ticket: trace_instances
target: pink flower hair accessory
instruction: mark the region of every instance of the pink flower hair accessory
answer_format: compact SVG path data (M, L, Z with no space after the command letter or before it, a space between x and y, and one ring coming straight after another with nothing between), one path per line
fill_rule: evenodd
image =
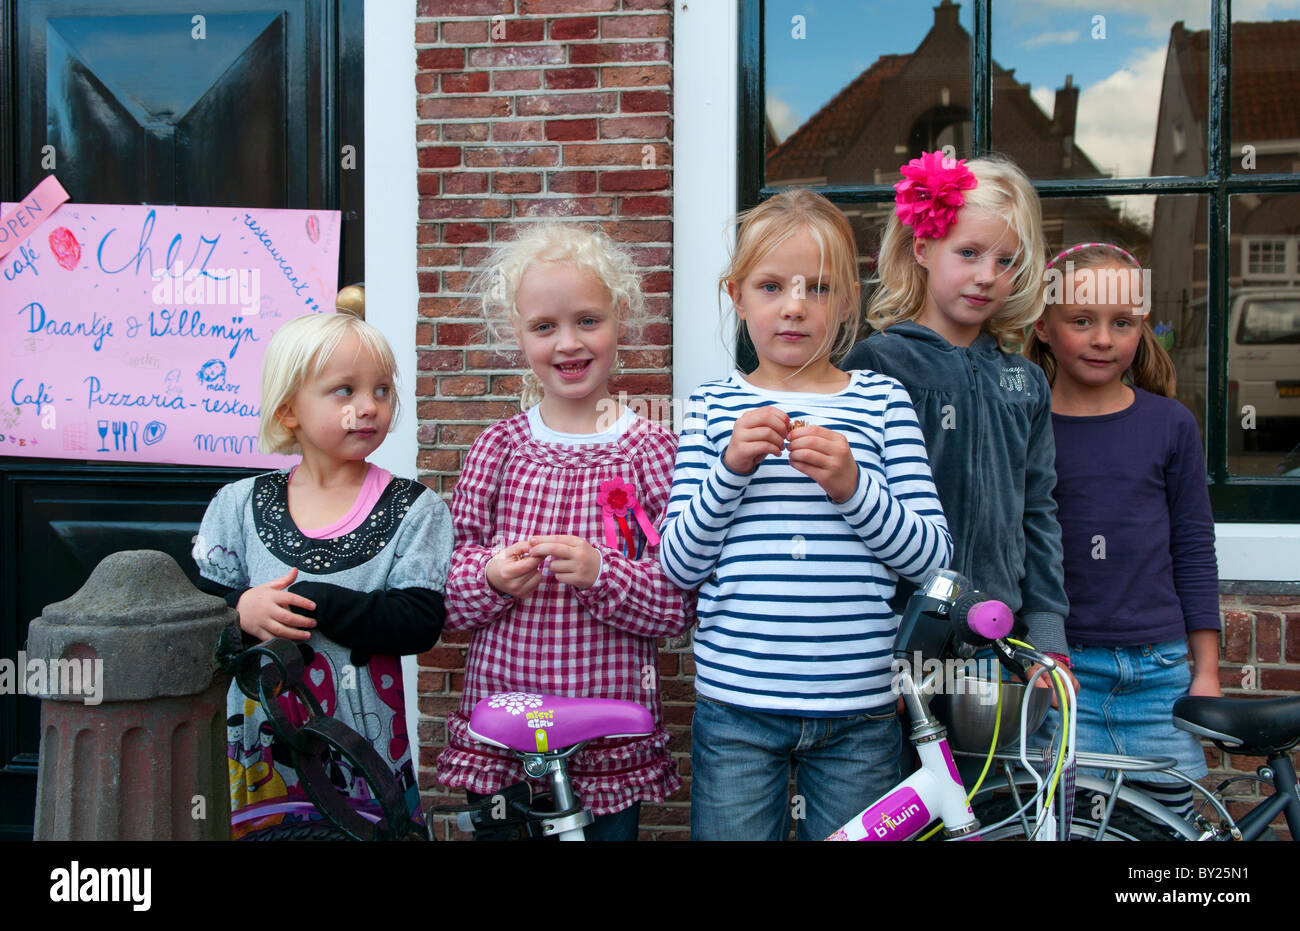
M658 545L661 540L635 496L635 489L631 484L615 477L598 485L597 502L602 510L602 517L606 546L622 551L628 558L640 558L642 547L637 543L631 522L634 520L651 546Z
M916 238L942 239L951 225L956 222L957 210L965 203L961 191L974 189L979 183L964 161L945 157L941 151L926 153L899 168L905 179L896 183L895 213L901 222L912 227Z

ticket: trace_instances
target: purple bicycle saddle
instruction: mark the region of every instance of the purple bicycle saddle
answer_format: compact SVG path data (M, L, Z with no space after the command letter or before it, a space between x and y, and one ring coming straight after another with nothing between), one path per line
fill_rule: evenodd
M477 703L470 719L469 732L475 739L488 744L526 753L555 751L586 741L599 738L650 735L654 730L654 721L649 711L638 703L609 699L568 697L522 692L507 692L493 695Z

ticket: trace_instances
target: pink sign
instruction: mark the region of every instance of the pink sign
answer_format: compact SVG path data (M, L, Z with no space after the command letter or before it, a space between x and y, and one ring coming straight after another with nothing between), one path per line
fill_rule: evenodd
M278 468L292 459L257 452L261 363L269 339L280 325L301 314L333 312L337 287L339 212L230 208L69 204L33 217L22 239L0 264L0 455ZM16 205L4 204L0 214L11 215Z

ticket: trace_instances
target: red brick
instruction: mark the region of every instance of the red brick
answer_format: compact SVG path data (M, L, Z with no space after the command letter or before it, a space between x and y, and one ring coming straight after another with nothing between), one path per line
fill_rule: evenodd
M437 273L433 272L417 272L417 283L419 291L423 293L430 293L437 292L439 286Z
M416 75L415 84L418 95L426 95L434 93L437 87L437 75L428 73L420 73Z
M440 180L440 175L426 172L421 172L417 177L417 191L420 196L435 196L439 195L441 191Z
M570 172L549 172L547 176L547 190L551 193L580 194L587 194L594 193L597 189L597 174L593 171L572 171Z
M496 375L491 377L491 387L490 392L491 396L518 397L522 391L522 376L516 375Z
M420 666L435 669L462 669L464 665L464 653L458 649L435 647L418 655L418 662Z
M639 112L666 112L670 109L668 92L659 90L624 91L621 96L621 110L626 113ZM447 76L443 77L444 90L445 90Z
M490 90L490 72L482 71L475 72L449 72L442 75L440 84L442 93L484 93ZM625 99L630 95L624 94Z
M459 141L482 142L488 140L489 124L481 122L473 123L447 123L442 125L442 136L445 141Z
M462 370L463 366L462 352L458 350L432 350L419 352L417 358L417 369L424 371L457 371Z
M417 101L418 116L423 119L450 119L465 118L506 117L511 115L510 97L476 96L474 97L425 97Z
M1283 606L1300 604L1300 595L1252 595L1243 597L1253 604L1275 606Z
M438 23L417 23L415 30L415 44L420 45L433 44L438 41Z
M624 391L631 397L649 397L670 395L672 390L672 376L667 373L643 373L641 374L623 374L615 377L612 381L616 385L615 392Z
M525 368L527 364L521 351L513 351L466 350L466 370L501 369L516 369Z
M1283 615L1286 629L1285 634L1286 638L1285 653L1287 663L1300 663L1300 614L1288 613Z
M509 204L497 199L438 199L423 201L419 206L419 214L422 219L463 218L488 218L509 216Z
M1278 690L1296 693L1300 692L1300 669L1262 669L1259 673L1259 683L1261 688L1265 690Z
M600 129L602 138L608 139L627 138L655 139L666 138L669 134L669 116L639 116L637 117L619 117L602 119Z
M617 95L611 92L600 92L596 93L583 93L524 96L517 99L516 110L519 115L578 114L599 113L617 112Z
M417 323L416 330L416 346L427 346L431 345L433 336L433 328L432 324L424 323Z
M442 23L442 42L451 45L470 45L486 43L489 38L489 23L485 21L451 21Z
M610 12L618 9L619 0L519 0L519 12L526 14L567 14L597 12Z
M493 16L501 14L509 14L514 12L514 0L419 0L417 14L418 18L431 18L480 15Z
M519 410L518 404L510 401L435 401L417 401L418 417L422 420L453 421L489 421L494 422L515 415Z
M671 198L660 196L647 196L643 197L626 197L621 200L621 213L625 215L637 216L656 215L671 215Z
M444 396L479 396L487 394L488 381L486 377L480 376L453 376L439 379L439 393ZM458 455L452 452L452 466L440 467L451 472L459 468Z
M441 127L437 124L423 123L417 125L417 143L434 142L438 141L442 138ZM458 124L448 124L451 125L460 125Z
M565 62L564 48L560 46L540 45L531 46L493 46L471 49L469 55L469 62L472 67L511 67L546 64L560 64Z
M467 646L470 642L471 636L469 631L443 631L439 641L445 646L452 645ZM463 688L463 678L461 673L452 673L451 690L460 692ZM461 429L470 429L481 432L482 427L465 427Z
M540 89L542 82L542 72L538 70L504 70L493 72L493 89L497 91L528 90Z
M420 712L426 715L445 715L456 710L460 703L460 696L420 696L417 701Z
M539 120L520 120L516 119L492 124L492 137L494 142L539 142L544 140L544 123Z
M440 445L449 446L471 446L479 435L486 427L482 425L454 424L456 425L442 425L438 432L438 441Z
M667 86L671 85L671 68L666 65L631 65L603 67L600 69L602 87L630 87Z
M517 19L506 19L504 41L517 42L535 42L542 41L545 37L545 21L536 19Z
M660 15L622 16L602 17L601 22L601 37L606 39L623 38L669 38L671 34L671 23L668 14Z
M546 140L551 141L566 141L595 140L597 136L597 121L593 119L581 119L577 120L547 120L545 126Z
M443 193L448 195L459 194L482 194L487 192L488 188L489 175L485 172L465 172L461 171L443 174Z
M418 672L417 685L418 692L440 692L445 688L446 678L446 673L440 672L432 672L421 670Z
M427 146L417 149L418 165L423 168L441 168L459 166L461 159L461 151L459 147L443 147Z
M619 354L627 368L638 369L648 368L652 369L667 368L670 363L670 351L661 349L622 349ZM674 652L674 656L680 655Z
M496 172L493 176L493 193L508 193L512 194L529 193L538 193L541 189L541 173L522 172L518 173Z
M417 265L422 268L434 268L452 266L458 266L460 262L459 250L454 248L422 248L417 251Z
M1275 614L1255 612L1256 657L1259 662L1266 663L1276 663L1281 661L1281 617Z
M559 147L533 146L488 147L466 150L465 159L467 167L550 167L559 163Z
M460 461L459 452L455 450L421 450L417 456L417 468L423 471L458 471L460 467Z
M605 226L604 232L616 241L627 242L672 242L672 226L671 221L629 221L614 222Z
M416 383L415 392L416 398L433 397L436 393L436 379L430 376L417 376ZM436 438L432 433L426 438L421 438L421 443L433 443Z
M569 167L581 165L587 166L614 165L640 165L644 157L641 144L606 144L579 144L565 145L563 150L564 164ZM653 145L656 167L662 167L667 164L668 146L661 144Z
M666 44L662 42L647 42L643 43L621 43L577 45L570 48L569 60L571 64L586 64L625 61L668 61L668 54Z
M440 48L436 49L422 49L417 52L417 68L424 71L437 70L450 70L454 71L463 70L465 57L464 50L457 48Z
M481 342L485 337L482 325L441 323L436 327L436 345L441 347L456 346L463 346Z
M669 172L661 170L627 170L625 171L605 171L600 174L600 189L604 192L644 191L656 191L668 189L670 183Z
M452 243L485 242L489 240L489 229L485 225L468 223L451 223L444 226L442 236L442 242Z
M547 88L564 90L593 88L598 86L599 82L598 72L594 69L588 68L571 68L567 69L549 69L545 71L544 77Z
M631 247L627 250L637 266L644 267L667 266L671 264L671 247L665 246L661 247Z
M1224 640L1223 659L1232 662L1245 662L1249 661L1250 635L1250 616L1244 611L1229 611L1223 613L1223 636Z
M614 200L610 198L568 197L557 199L515 200L515 217L520 218L604 216L612 214L614 209Z
M623 0L623 9L627 11L661 10L670 8L671 0Z
M642 333L642 339L646 344L655 345L667 345L671 343L672 331L671 325L666 323L653 323L645 326ZM668 293L671 288L671 273L660 273L665 281L662 287L656 289ZM647 286L647 291L651 290Z
M576 40L597 38L598 33L598 20L594 17L575 17L552 20L550 26L550 39L555 40Z

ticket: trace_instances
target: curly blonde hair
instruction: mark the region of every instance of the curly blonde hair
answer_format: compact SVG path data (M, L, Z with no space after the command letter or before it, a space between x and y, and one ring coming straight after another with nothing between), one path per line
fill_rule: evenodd
M1041 313L1046 258L1039 197L1025 174L1011 161L998 155L971 159L965 163L977 180L977 187L964 193L964 204L959 210L978 209L1004 219L1018 240L1012 291L1000 311L982 325L1006 352L1019 352L1025 330ZM877 330L920 316L925 305L928 272L915 261L913 228L900 222L896 214L891 214L882 240L878 262L879 285L871 300L866 321Z
M568 263L593 275L608 291L621 328L627 333L640 335L648 321L639 273L630 255L605 234L574 225L543 223L523 229L516 239L496 250L470 283L470 292L476 296L482 312L489 343L494 346L513 345L517 340L520 313L514 302L527 268L537 261ZM526 409L541 402L542 383L532 371L524 374L520 405Z
M850 305L840 328L828 327L826 337L815 359L827 354L833 362L843 357L856 341L860 314L856 303L860 293L855 240L851 224L843 212L824 196L807 189L790 188L737 215L733 221L738 225L735 247L719 280L719 303L731 284L738 285L776 248L793 235L806 230L818 245L821 253L822 280L828 284L827 307L834 308ZM737 316L735 323L737 339L744 331L744 321Z

